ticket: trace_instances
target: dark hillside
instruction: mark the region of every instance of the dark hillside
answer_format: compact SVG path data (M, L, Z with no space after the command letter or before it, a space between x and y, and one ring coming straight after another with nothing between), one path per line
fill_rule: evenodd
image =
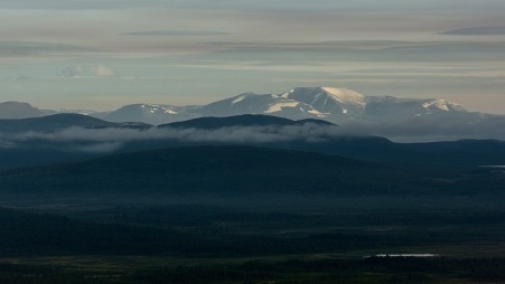
M40 192L38 193L56 192L75 194L85 192L105 192L146 194L159 193L182 194L204 193L212 195L230 193L236 194L277 193L310 193L314 192L349 193L384 191L405 180L403 172L347 158L312 153L240 146L203 146L166 149L162 150L116 155L80 163L50 167L8 170L0 175L3 193ZM391 182L392 175L398 178L395 182Z
M180 122L165 124L158 126L162 128L170 127L175 128L186 128L209 129L207 130L229 127L239 127L262 126L281 126L302 125L306 123L311 123L319 125L334 126L335 125L326 121L314 119L306 119L297 121L274 116L246 114L245 115L241 115L225 117L203 117Z
M117 124L104 121L89 116L77 114L56 114L42 117L19 119L6 119L0 120L0 131L5 133L14 132L18 133L30 131L41 132L55 131L71 127L95 128L98 127L111 127L119 125Z

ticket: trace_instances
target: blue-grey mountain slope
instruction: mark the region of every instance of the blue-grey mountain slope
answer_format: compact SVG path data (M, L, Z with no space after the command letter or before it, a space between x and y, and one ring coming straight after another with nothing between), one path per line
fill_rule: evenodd
M44 112L34 107L27 103L15 102L4 102L0 104L0 119L18 119L36 117L44 116Z
M124 106L116 110L111 112L91 113L91 115L104 120L114 122L140 122L157 125L174 121L180 121L202 116L194 111L200 107L196 106L177 106L162 104L133 104Z
M142 123L114 123L98 119L90 116L78 114L66 113L64 114L57 114L39 117L19 119L0 119L0 133L21 133L30 131L35 132L48 132L66 129L71 127L90 128L103 128L112 127L136 128L149 127L149 125Z

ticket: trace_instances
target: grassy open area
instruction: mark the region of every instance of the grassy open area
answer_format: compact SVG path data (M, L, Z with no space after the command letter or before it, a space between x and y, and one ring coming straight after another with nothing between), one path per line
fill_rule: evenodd
M204 259L184 259L176 258L131 256L118 258L103 256L75 257L13 258L1 258L0 263L0 280L4 283L505 283L505 258L453 258L445 257L423 258L340 258L325 256L278 256L271 258L256 258L222 259L218 258Z

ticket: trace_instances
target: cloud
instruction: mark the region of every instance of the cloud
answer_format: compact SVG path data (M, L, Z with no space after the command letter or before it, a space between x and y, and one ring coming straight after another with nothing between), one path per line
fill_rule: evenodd
M414 83L418 81L414 79L403 79L393 78L389 79L383 78L373 78L361 77L359 78L354 78L336 79L332 78L320 79L316 78L312 79L306 78L275 78L271 79L272 82L291 83L316 84L323 85L328 83L335 84L344 85L352 83L362 83L385 84L393 84Z
M160 142L164 144L169 142L196 143L251 143L258 144L292 142L296 141L309 143L326 142L345 136L382 136L398 142L414 142L445 141L465 139L505 139L504 118L499 116L483 117L481 121L470 123L461 118L445 119L443 123L435 119L414 118L400 122L384 122L380 123L368 122L354 122L337 126L324 126L308 123L303 125L287 126L272 126L230 127L213 130L194 129L160 128L153 127L147 130L125 129L119 128L97 129L70 128L50 133L28 132L17 134L0 134L0 148L20 148L24 145L47 145L63 150L90 153L107 153L116 151L131 142Z
M447 31L442 33L442 34L447 35L453 35L472 36L476 36L497 35L505 35L505 27L475 27L471 28L466 28Z
M104 77L117 75L114 73L116 72L111 69L102 65L97 65L93 67L92 72L95 75L93 76L97 76Z
M430 11L435 10L454 10L458 9L475 11L476 10L503 9L505 6L503 1L497 0L469 0L465 1L457 0L447 0L443 1L431 0L412 0L408 1L396 0L386 0L378 1L374 0L346 1L320 0L311 1L291 0L278 0L274 1L268 0L258 0L254 1L242 0L227 1L219 0L195 0L191 1L183 0L170 1L170 5L176 7L195 9L222 10L270 11L283 11L287 10L298 11L354 11L358 10L365 11L405 11L426 10Z
M282 11L287 9L291 10L302 11L313 10L317 11L340 10L348 10L352 11L357 10L422 10L445 9L456 10L454 9L470 10L503 9L505 6L502 0L469 0L465 1L457 0L447 0L443 1L431 0L413 0L407 1L395 0L371 1L373 0L350 1L343 1L321 0L312 1L290 0L278 0L274 1L266 0L248 1L250 0L235 0L231 1L215 0L174 0L170 1L162 0L146 0L142 1L126 0L93 0L79 1L57 0L39 0L5 1L0 1L0 9L110 9L143 8L147 7L158 8L174 7L183 8L213 10L252 10L261 11L278 10Z
M35 55L56 55L76 53L89 52L98 51L95 49L73 45L54 43L35 42L13 41L0 41L0 57L13 57Z
M26 0L22 1L0 1L0 9L5 9L9 10L13 9L28 10L49 10L47 9L56 10L70 10L101 9L114 10L128 8L136 8L154 5L158 6L163 4L164 0L146 0L141 3L139 1L127 0L118 1L114 0L94 0L78 1L56 0Z
M112 69L103 65L99 64L96 65L84 64L73 66L69 66L62 69L57 73L59 76L68 78L75 77L108 77L115 76L116 72Z
M155 30L151 31L143 31L123 33L120 35L139 36L217 36L228 35L228 33L220 31L208 30Z
M0 140L0 149L12 149L17 147L16 143L15 143L11 141L4 141Z
M505 119L503 116L491 116L487 117L483 117L479 120L466 120L462 117L445 118L442 122L439 118L422 118L418 117L409 119L403 121L374 123L375 122L353 122L341 125L340 130L344 133L352 135L373 135L385 137L394 141L403 142L417 142L448 141L466 139L494 139L505 140L505 129L503 126Z
M86 129L74 127L54 132L35 132L31 131L17 134L0 134L0 148L45 147L55 147L61 150L91 153L105 153L117 151L125 144L129 142L149 142L158 141L191 142L199 143L203 142L218 143L265 143L299 141L314 142L325 141L340 134L337 127L323 126L308 123L302 126L289 126L281 127L277 126L255 127L233 127L210 130L195 129L155 128L143 130L113 128L105 129Z
M118 142L107 142L103 143L93 143L89 145L75 146L74 151L89 153L108 153L113 152L120 149L123 144L124 143Z
M311 123L307 123L301 126L277 126L229 127L212 130L207 130L190 128L186 129L172 128L158 128L154 127L147 130L126 129L122 128L92 129L86 129L77 127L73 127L54 132L35 132L31 131L17 134L5 134L0 137L0 141L11 142L23 142L39 140L41 141L64 142L97 142L104 143L152 140L165 140L163 139L197 142L257 142L261 143L266 142L299 140L308 141L317 141L326 139L339 134L338 128L331 126L322 126Z

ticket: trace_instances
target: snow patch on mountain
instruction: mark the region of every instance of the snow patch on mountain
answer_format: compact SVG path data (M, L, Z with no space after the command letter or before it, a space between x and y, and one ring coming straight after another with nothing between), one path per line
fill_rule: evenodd
M365 96L354 91L346 89L339 89L327 87L322 87L321 89L328 94L335 100L339 102L349 104L364 105L365 103Z
M242 101L246 98L246 95L242 95L237 97L231 102L232 105L238 103Z
M299 106L300 104L299 102L293 101L283 101L285 102L280 102L275 104L269 105L265 111L262 112L268 114L269 114L277 112L281 112L284 108L295 108Z
M424 103L422 106L427 109L434 108L448 112L449 111L458 111L463 112L461 111L467 111L460 105L444 99L434 99L432 100Z
M327 87L323 87L311 88L302 87L300 88L296 88L276 96L280 98L291 99L313 105L314 104L323 100L325 104L329 103L328 100L335 102L346 104L365 105L365 96L354 91L346 89L340 89Z
M311 109L307 111L307 113L317 116L319 118L324 118L330 114L327 113L325 114L318 111L314 109Z
M91 115L107 121L116 122L132 122L134 121L157 125L169 122L190 119L200 116L193 113L200 107L194 106L178 106L159 104L133 104L124 106L112 112L104 113L96 113Z
M150 113L154 114L158 114L162 113L167 114L177 114L179 113L175 110L179 107L177 107L169 105L149 104L143 104L142 103L141 108Z

